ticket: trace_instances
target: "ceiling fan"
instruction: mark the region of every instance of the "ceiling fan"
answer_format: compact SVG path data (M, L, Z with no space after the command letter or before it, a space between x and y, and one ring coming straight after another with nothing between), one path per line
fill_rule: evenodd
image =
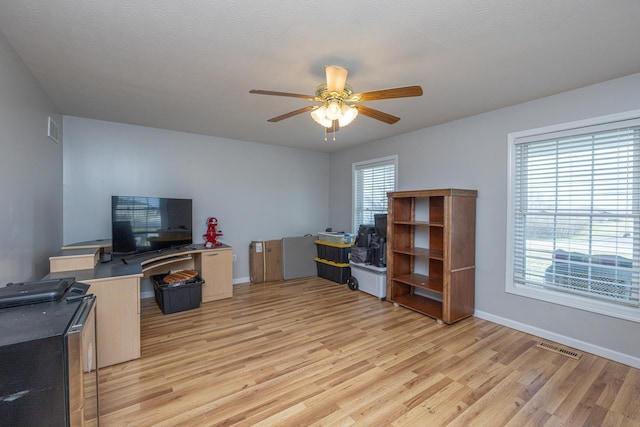
M253 89L249 93L300 98L321 103L317 105L311 105L271 118L268 122L277 122L303 113L310 112L313 119L329 132L337 131L341 127L347 126L360 114L390 124L396 123L400 118L366 106L360 103L368 101L419 96L423 94L422 88L417 85L359 93L354 93L352 87L346 83L348 70L342 67L330 65L325 67L326 83L320 84L317 88L314 95L309 95Z

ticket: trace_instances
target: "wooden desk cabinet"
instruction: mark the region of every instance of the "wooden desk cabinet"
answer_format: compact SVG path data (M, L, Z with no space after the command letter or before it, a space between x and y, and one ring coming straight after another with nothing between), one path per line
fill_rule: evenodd
M92 269L97 265L100 253L100 249L96 247L92 248L63 249L56 255L49 257L50 265L50 271L53 272L88 269Z
M196 269L204 282L202 286L202 303L233 297L232 247L226 246L209 249L202 248L145 259L142 263L142 270L145 278L158 274L165 273L169 270L190 269Z
M232 248L226 247L200 252L195 258L195 268L199 273L204 282L202 286L202 303L221 299L233 297L232 258Z
M140 277L117 277L105 279L87 280L82 281L90 285L90 292L96 296L97 303L96 312L97 316L98 356L98 367L100 368L139 358L140 352Z
M152 254L131 260L126 263L116 260L106 263L96 263L95 258L97 251L109 246L103 241L77 243L66 247L59 254L50 258L51 272L45 278L75 277L76 281L91 285L89 292L97 296L98 366L103 367L139 358L141 353L140 346L140 279L171 269L196 268L205 282L202 288L202 302L211 301L233 297L232 260L232 248L226 245L218 248L209 249L197 244L192 248L172 253ZM76 261L80 253L83 259L82 264Z

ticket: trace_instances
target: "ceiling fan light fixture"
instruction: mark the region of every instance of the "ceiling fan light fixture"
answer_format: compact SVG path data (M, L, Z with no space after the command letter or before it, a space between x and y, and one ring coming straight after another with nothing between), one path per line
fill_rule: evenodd
M340 100L333 100L329 101L326 105L325 115L328 120L336 120L340 118L342 114L342 109Z
M314 121L315 121L322 126L328 128L332 126L332 121L326 117L326 112L327 108L325 106L321 106L310 113Z
M350 106L346 104L343 104L342 109L342 115L338 119L340 127L344 127L351 123L358 115L358 109L354 106Z
M339 66L329 65L331 66L325 66L325 71L327 83L327 88L328 92L333 92L340 93L344 90L348 73L347 69Z

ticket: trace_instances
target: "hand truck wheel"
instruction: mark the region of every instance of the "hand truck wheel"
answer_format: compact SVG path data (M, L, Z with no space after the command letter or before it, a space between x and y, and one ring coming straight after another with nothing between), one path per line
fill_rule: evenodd
M348 284L349 289L354 290L358 290L358 281L354 276L350 276L347 281L347 286Z

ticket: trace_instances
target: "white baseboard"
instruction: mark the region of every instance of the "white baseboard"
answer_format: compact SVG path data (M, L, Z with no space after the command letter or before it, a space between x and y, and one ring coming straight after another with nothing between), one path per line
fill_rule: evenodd
M640 357L615 351L586 342L532 326L488 313L476 310L473 316L524 332L561 344L571 347L575 349L590 353L636 368L640 369Z
M146 291L140 293L140 298L143 299L149 298L153 298L155 297L155 293L152 291Z

